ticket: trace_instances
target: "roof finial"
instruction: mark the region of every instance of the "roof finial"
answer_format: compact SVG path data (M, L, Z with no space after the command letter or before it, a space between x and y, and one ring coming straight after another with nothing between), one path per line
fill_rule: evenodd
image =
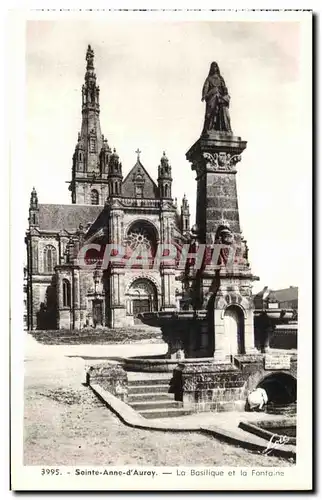
M87 66L87 70L94 70L94 52L91 47L91 45L88 45L86 56Z
M37 193L35 189L35 187L34 186L31 193L30 202L30 209L38 209L38 198Z
M140 161L140 155L142 151L139 150L139 147L135 152L137 155L137 161Z

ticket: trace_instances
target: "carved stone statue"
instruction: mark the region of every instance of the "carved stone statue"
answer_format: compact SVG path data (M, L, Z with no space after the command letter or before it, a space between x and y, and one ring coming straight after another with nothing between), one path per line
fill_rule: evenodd
M212 62L210 67L209 74L204 84L202 92L202 101L206 101L206 108L203 134L213 130L214 131L224 131L232 133L230 121L229 107L230 97L224 80L220 73L220 72L217 62Z

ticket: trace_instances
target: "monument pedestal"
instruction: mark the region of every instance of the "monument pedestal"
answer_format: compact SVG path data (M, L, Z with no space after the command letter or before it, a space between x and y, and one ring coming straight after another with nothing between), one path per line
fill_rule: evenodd
M248 258L248 249L240 229L239 213L236 180L236 165L241 159L241 154L246 147L246 142L229 132L211 131L199 138L186 155L196 173L197 187L197 200L196 221L199 244L205 244L209 255L211 255L211 262L207 261L199 274L199 279L195 281L195 287L199 294L197 306L208 310L210 324L208 330L214 332L214 357L219 360L230 354L255 352L252 294L252 282L257 278L252 275Z

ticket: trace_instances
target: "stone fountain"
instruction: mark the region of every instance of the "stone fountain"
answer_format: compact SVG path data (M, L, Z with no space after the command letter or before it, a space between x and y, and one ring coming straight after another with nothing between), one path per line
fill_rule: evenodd
M173 389L177 399L188 405L197 405L198 410L221 410L244 409L247 392L257 386L265 377L282 371L296 378L296 358L290 356L286 359L278 355L266 359L269 335L277 322L285 322L292 318L293 310L283 311L275 307L255 309L252 294L252 283L258 279L251 270L247 243L242 234L240 226L236 179L237 167L247 143L232 132L229 113L230 97L224 80L216 63L212 63L209 74L203 87L202 98L206 103L205 121L201 136L186 153L186 157L196 175L196 223L191 232L191 245L197 254L201 245L207 249L200 269L195 269L194 262L188 263L181 278L184 291L189 297L189 310L163 311L139 314L142 323L161 328L164 340L169 346L167 358L163 363L163 369L174 370ZM262 338L259 349L255 347L255 322ZM146 364L148 370L161 370L162 361ZM145 369L143 360L140 368Z

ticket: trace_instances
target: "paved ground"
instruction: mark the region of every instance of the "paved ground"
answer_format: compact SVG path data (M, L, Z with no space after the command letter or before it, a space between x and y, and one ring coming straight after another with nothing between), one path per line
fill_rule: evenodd
M93 394L90 389L82 385L86 366L95 363L95 359L83 360L90 355L100 362L102 357L110 356L151 355L164 353L165 345L99 346L46 346L38 344L30 335L26 335L25 380L25 398L24 461L26 465L156 465L212 465L247 466L287 466L290 462L274 457L255 454L218 441L211 437L192 432L174 433L133 429L122 424ZM226 414L219 417L232 421L237 417ZM211 418L214 423L214 414L204 415L205 421Z

